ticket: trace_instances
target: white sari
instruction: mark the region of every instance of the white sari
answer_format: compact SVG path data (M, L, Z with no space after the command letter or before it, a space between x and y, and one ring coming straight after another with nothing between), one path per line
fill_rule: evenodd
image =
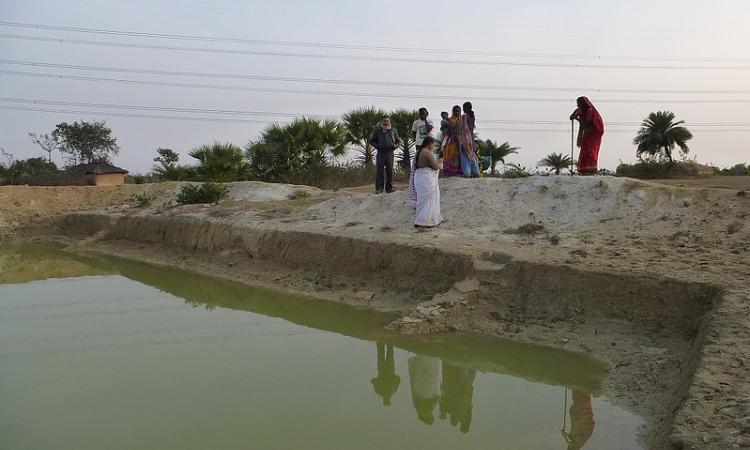
M417 194L416 211L416 218L415 222L416 226L433 227L439 225L443 220L440 210L440 194L438 180L439 171L428 167L415 170L414 181L414 186Z

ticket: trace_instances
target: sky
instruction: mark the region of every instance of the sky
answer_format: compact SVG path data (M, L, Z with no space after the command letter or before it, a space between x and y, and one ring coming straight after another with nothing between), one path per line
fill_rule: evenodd
M114 163L138 173L150 171L157 147L169 147L181 154L181 163L194 163L187 153L193 148L216 140L244 146L271 122L286 122L296 115L338 116L352 109L370 105L386 109L428 107L434 120L453 105L473 101L479 136L522 148L508 160L532 168L550 152L570 153L570 115L578 95L589 96L608 124L599 160L602 167L613 169L621 162L635 162L633 139L640 123L651 111L672 110L694 133L690 152L701 162L723 167L750 162L750 32L750 3L746 0L636 0L624 2L573 0L538 1L411 2L384 0L378 2L277 0L273 2L215 0L211 2L188 0L0 0L0 148L20 159L44 154L28 137L28 132L50 133L57 123L81 120L105 120L122 148Z

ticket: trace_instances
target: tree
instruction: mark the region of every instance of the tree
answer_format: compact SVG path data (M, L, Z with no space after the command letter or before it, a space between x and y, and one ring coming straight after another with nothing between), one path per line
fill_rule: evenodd
M300 156L302 169L308 171L314 171L328 165L332 158L342 156L346 150L346 130L338 122L330 120L321 121L308 118L296 119L285 127L285 131L292 145L296 146Z
M550 172L554 171L556 175L560 175L561 170L569 167L573 165L573 162L570 155L564 155L561 153L551 153L541 161L540 161L539 165L547 167L551 167Z
M673 162L672 152L677 145L683 153L687 154L689 150L687 143L694 136L686 127L680 126L686 122L682 121L675 121L676 117L674 113L667 111L661 111L650 114L642 123L641 128L632 143L637 146L637 157L641 158L644 153L653 156L660 154L667 158L669 163Z
M190 179L194 175L192 166L184 166L178 165L179 158L179 154L172 149L164 148L158 148L157 151L158 156L153 160L159 164L153 167L153 173L157 176L162 179L173 181L181 181Z
M345 155L347 140L347 130L342 124L331 120L322 121L308 118L301 118L285 125L273 124L265 129L258 140L250 142L246 148L246 155L250 162L251 174L260 179L270 181L309 181L318 178L324 168L329 166L334 158Z
M391 123L393 127L401 137L402 143L400 147L401 151L401 157L399 163L407 173L411 168L411 151L415 146L415 141L412 137L412 128L413 124L419 117L419 112L415 110L400 109L390 113Z
M483 141L481 140L478 142L479 154L483 156L491 156L491 173L493 176L496 172L496 166L498 162L506 164L505 158L512 154L517 154L521 147L512 147L507 141L500 145L489 139Z
M266 181L287 181L302 172L298 149L294 146L292 140L282 125L272 124L262 131L259 139L249 142L246 148L245 156L249 161L250 171L253 177Z
M205 181L224 182L243 180L247 178L247 165L244 160L243 156L242 149L230 143L225 143L215 142L210 145L204 145L193 150L189 153L191 157L197 159L199 163L196 169L199 177Z
M57 167L55 163L47 160L42 157L36 157L34 158L30 158L24 161L24 173L29 174L44 172L56 171Z
M10 184L14 184L15 174L13 171L14 159L14 155L8 152L6 152L4 148L0 148L0 157L1 155L6 162L0 162L0 177L2 177L3 181Z
M32 140L32 142L40 146L48 155L48 162L52 162L51 154L55 150L59 148L60 144L59 140L56 136L48 134L44 134L28 133Z
M367 107L354 110L347 113L342 116L342 122L346 130L346 143L355 146L356 151L361 155L357 159L365 165L372 165L374 162L374 150L369 141L374 130L385 114L383 110L372 107Z
M119 153L119 147L116 142L116 138L112 137L112 132L103 121L86 122L82 121L69 124L64 122L57 125L51 136L58 142L60 152L68 155L68 160L72 165L98 163L111 163L111 157Z
M17 183L22 175L29 174L33 174L37 173L57 170L56 164L48 161L41 157L30 158L26 160L16 160L13 154L5 152L4 149L0 148L0 153L7 162L0 162L0 178L12 185Z

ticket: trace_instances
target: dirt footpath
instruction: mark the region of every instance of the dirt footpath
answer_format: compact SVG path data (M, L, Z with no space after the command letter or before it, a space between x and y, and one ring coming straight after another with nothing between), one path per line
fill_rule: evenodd
M175 265L188 264L192 269L319 294L324 297L402 314L405 320L393 325L406 332L463 329L588 352L613 364L609 392L651 421L645 440L654 448L731 448L750 444L750 381L747 376L750 351L750 194L742 188L681 187L608 177L535 177L519 180L483 179L441 179L443 216L448 220L438 229L417 233L406 192L378 196L354 190L327 192L294 186L241 183L233 185L231 198L218 205L173 206L177 184L125 188L93 201L87 192L69 203L36 199L40 194L54 199L78 194L52 191L25 192L27 200L65 205L45 212L15 204L12 188L0 188L0 221L15 227L30 224L35 218L59 216L79 205L109 210L68 223L80 234L90 236L81 243L140 259ZM426 252L422 262L439 276L420 285L437 287L420 299L407 263L389 254L389 248L403 259L416 248ZM370 285L363 273L393 270L393 287ZM516 296L516 292L532 293L538 309L524 307L531 297ZM145 203L125 201L141 191L150 197ZM159 241L172 250L161 255L152 250ZM479 287L457 283L468 273ZM610 311L593 311L601 297ZM315 258L319 266L305 268L304 262ZM444 308L436 317L425 306ZM708 293L723 292L716 302ZM618 309L618 298L630 306ZM195 251L202 251L200 258L189 258Z

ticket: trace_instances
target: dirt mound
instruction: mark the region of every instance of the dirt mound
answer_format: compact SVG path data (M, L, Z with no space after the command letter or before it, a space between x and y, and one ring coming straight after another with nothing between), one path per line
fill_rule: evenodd
M558 233L579 232L583 230L610 231L619 234L629 231L641 234L666 235L680 231L690 234L698 230L725 235L728 228L737 232L736 223L748 213L748 202L732 191L676 188L628 179L609 177L533 177L525 179L510 180L489 178L481 179L444 179L440 181L442 214L447 221L440 228L447 231L482 233L496 233L534 223L542 225L548 230ZM305 218L341 225L357 222L377 227L385 226L404 230L413 227L414 213L408 202L408 191L389 195L359 194L341 195L311 207L305 213Z

